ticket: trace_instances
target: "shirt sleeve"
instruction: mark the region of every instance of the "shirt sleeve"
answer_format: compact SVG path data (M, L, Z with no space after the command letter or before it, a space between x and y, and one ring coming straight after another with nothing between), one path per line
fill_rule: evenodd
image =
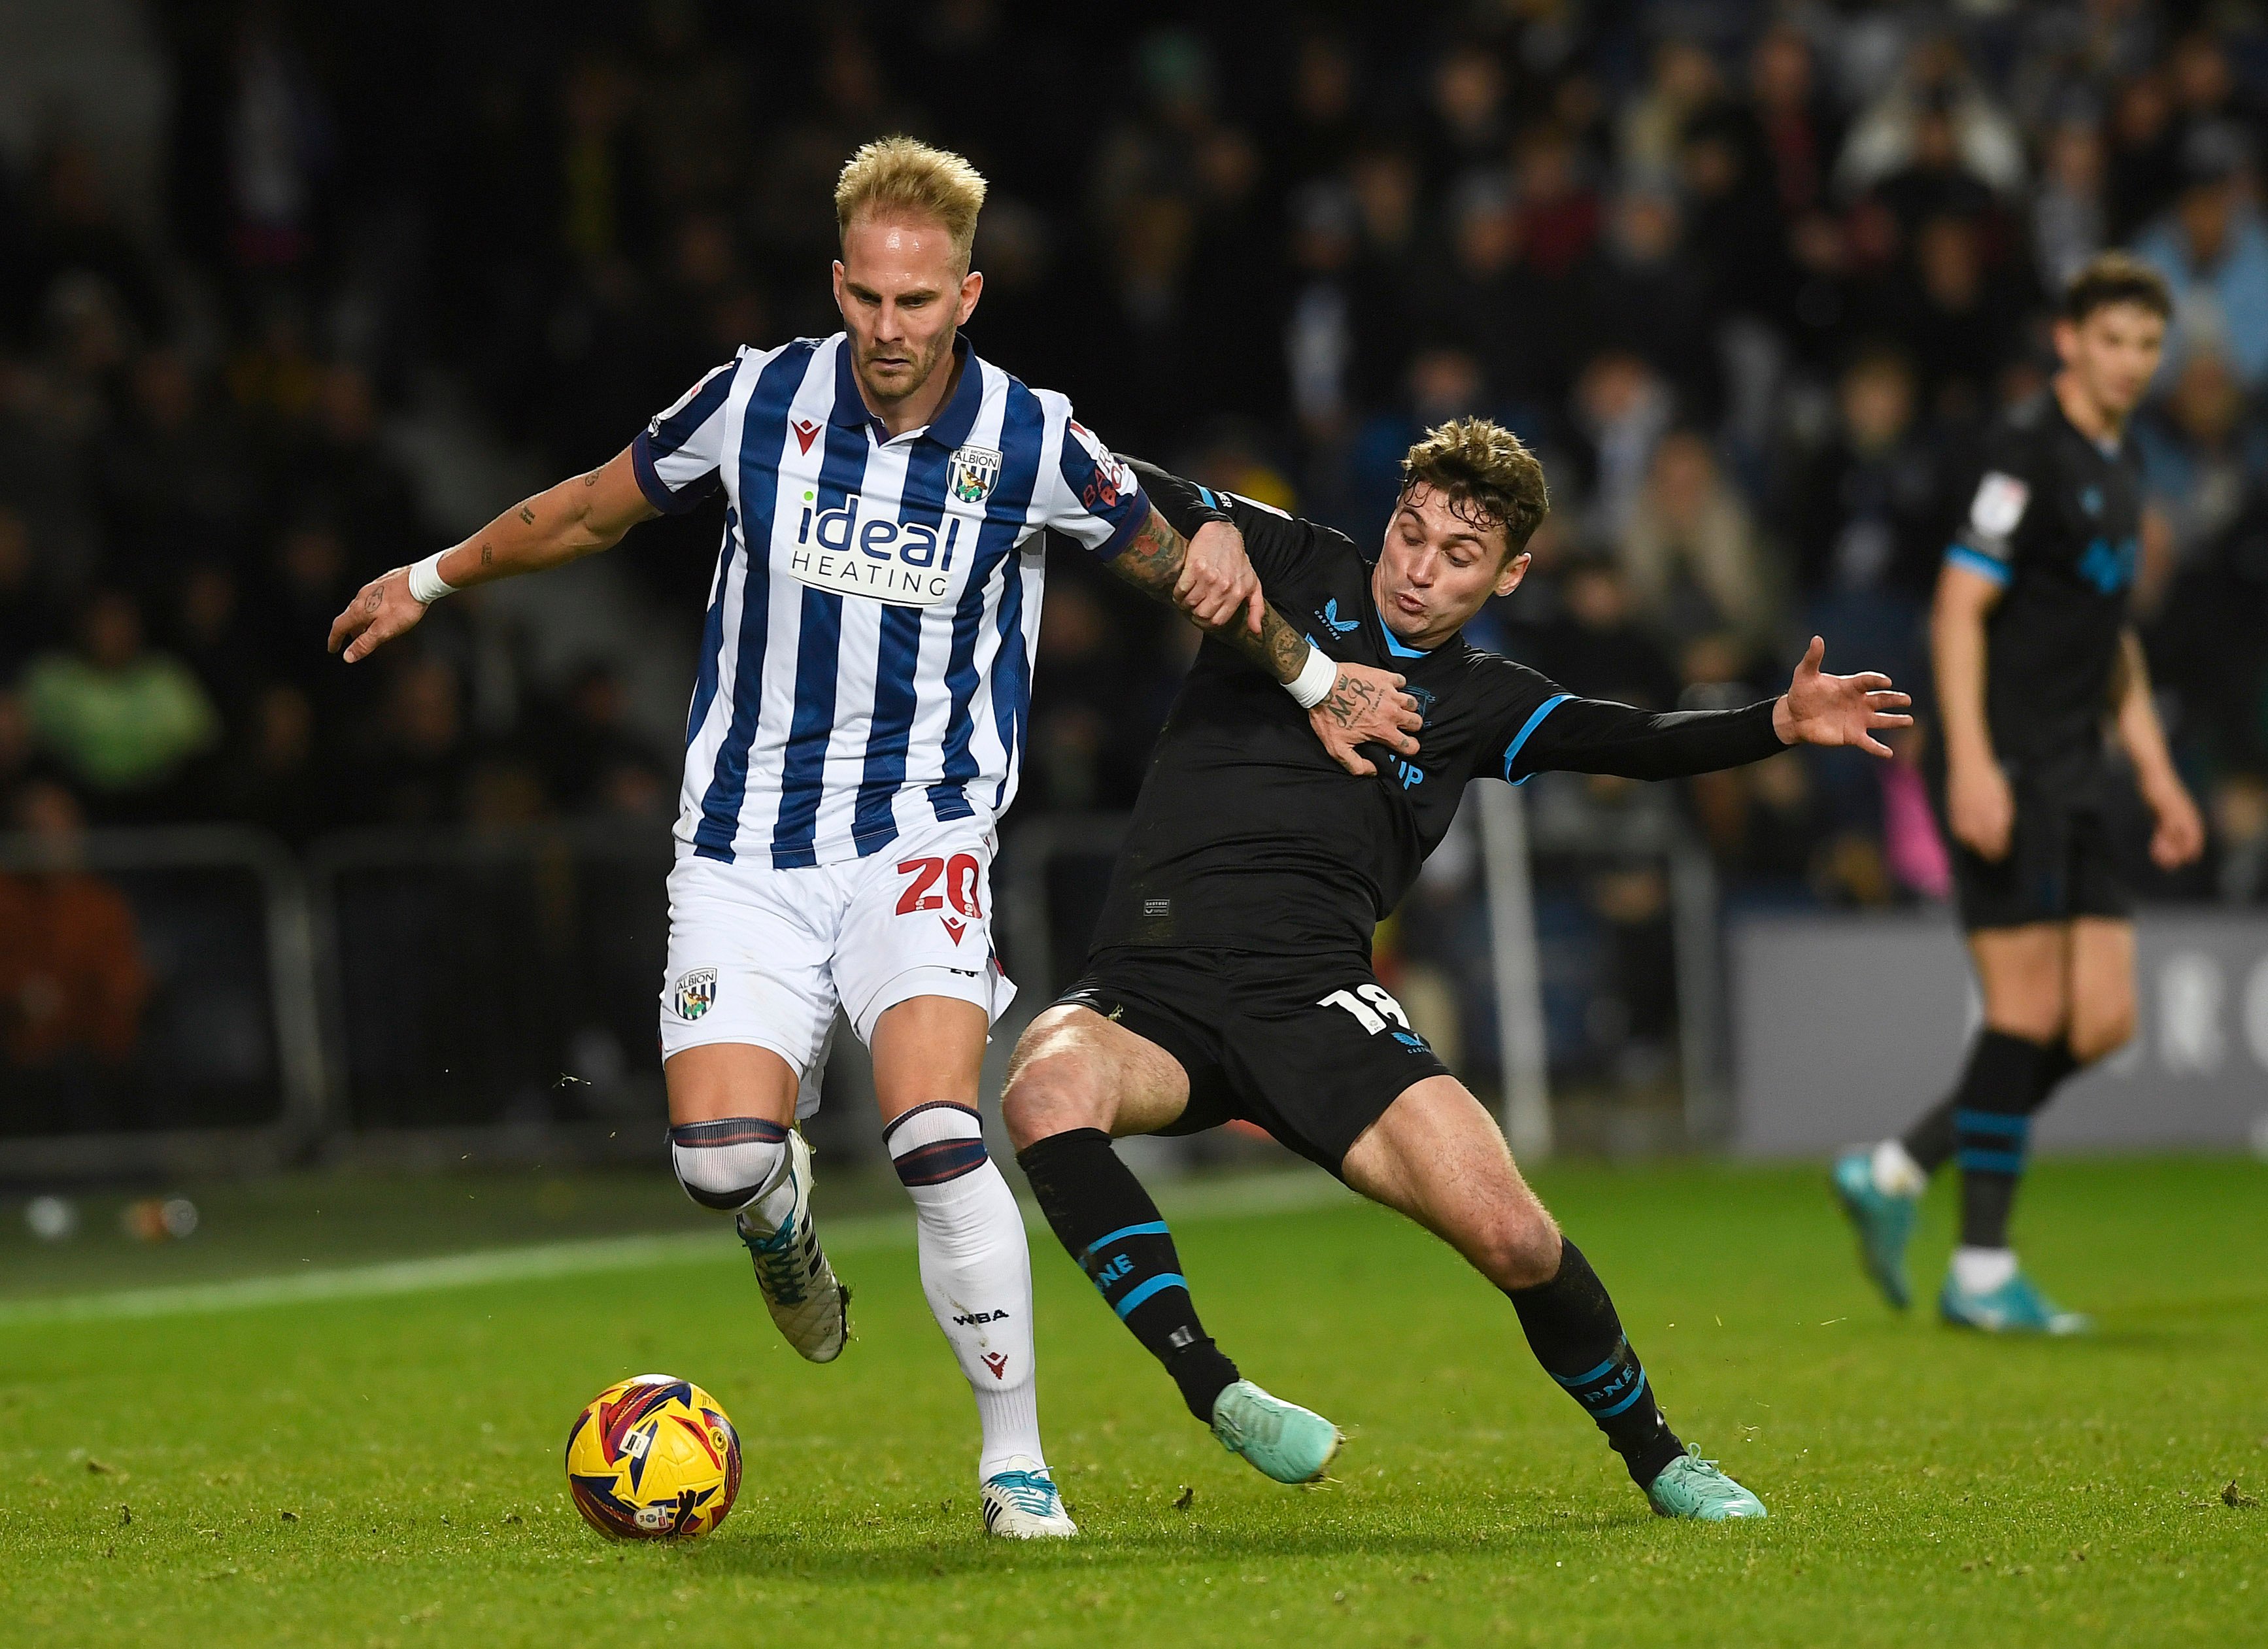
M1947 550L1947 562L1983 576L2003 586L2014 577L2016 534L2030 506L2032 493L2030 470L2018 443L2004 431L1988 445L1986 463L1965 515Z
M1786 748L1772 725L1776 699L1728 710L1653 712L1606 701L1580 699L1560 692L1539 703L1504 746L1500 776L1517 784L1539 771L1557 770L1613 775L1640 780L1658 780L1690 776L1760 761Z
M1069 536L1104 560L1116 556L1147 520L1152 505L1134 471L1089 431L1071 416L1068 404L1053 396L1061 407L1064 425L1058 461L1052 474L1042 478L1043 526Z
M1217 491L1137 459L1124 459L1160 515L1187 540L1208 522L1218 521L1235 525L1243 538L1247 554L1266 590L1311 557L1314 527L1278 510L1236 494Z
M669 408L656 416L632 443L632 467L642 492L655 508L667 514L689 511L719 490L726 403L741 356L736 357L710 372Z

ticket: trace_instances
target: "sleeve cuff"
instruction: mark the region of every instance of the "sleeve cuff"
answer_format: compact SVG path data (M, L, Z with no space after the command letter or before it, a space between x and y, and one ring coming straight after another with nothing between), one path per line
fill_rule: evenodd
M1134 536L1147 521L1153 507L1146 491L1138 487L1131 497L1130 504L1108 539L1093 552L1101 559L1110 560L1123 551Z
M664 514L682 514L701 504L716 490L718 482L714 471L675 490L659 475L652 450L650 431L641 431L631 444L632 469L642 493L654 508Z
M1948 548L1945 562L1977 574L1998 585L2005 586L2012 578L2012 570L2007 564L1968 545L1956 543Z
M1513 778L1514 764L1523 747L1532 735L1551 712L1573 696L1563 692L1548 699L1531 714L1507 747L1504 759L1503 776L1507 782L1515 784L1524 784L1533 775L1532 771Z

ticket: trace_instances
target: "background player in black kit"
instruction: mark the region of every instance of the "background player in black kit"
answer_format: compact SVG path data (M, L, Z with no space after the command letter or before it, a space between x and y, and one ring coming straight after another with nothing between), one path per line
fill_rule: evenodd
M1895 1306L1909 1303L1904 1253L1927 1175L1955 1155L1962 1174L1962 1236L1939 1300L1947 1321L1988 1330L2073 1333L2087 1319L2056 1308L2021 1272L2007 1240L2009 1212L2024 1162L2030 1120L2065 1078L2124 1044L2134 1032L2133 929L2104 823L2104 718L2110 715L2156 822L2151 857L2171 870L2203 850L2203 823L2169 755L2127 603L2139 556L2143 474L2124 426L2159 365L2171 301L2160 275L2124 254L2094 259L2069 283L2054 335L2062 365L2049 391L2008 416L1992 434L1967 524L1945 557L1931 622L1944 787L1961 917L1983 989L1985 1018L1957 1087L1899 1138L1845 1156L1834 1167L1836 1189L1859 1233L1866 1267Z
M1413 754L1377 747L1369 777L1341 771L1276 681L1208 641L1161 733L1082 980L1026 1032L1012 1062L1003 1111L1041 1207L1066 1248L1224 1444L1283 1483L1320 1476L1340 1440L1332 1424L1244 1381L1200 1324L1169 1233L1147 1194L1110 1147L1113 1135L1190 1132L1242 1117L1448 1242L1509 1296L1540 1363L1594 1418L1658 1513L1710 1520L1764 1515L1762 1504L1671 1432L1598 1277L1524 1183L1491 1117L1447 1071L1371 970L1370 939L1447 829L1468 779L1564 769L1659 779L1758 760L1796 742L1859 745L1885 755L1872 730L1906 723L1887 677L1825 677L1815 638L1786 696L1738 710L1660 715L1568 696L1533 671L1467 644L1460 630L1491 594L1510 594L1526 571L1525 546L1548 507L1542 468L1513 434L1481 419L1437 428L1406 457L1403 490L1380 549L1366 553L1341 534L1142 467L1149 496L1183 535L1238 529L1270 601L1338 660L1397 669L1425 718Z

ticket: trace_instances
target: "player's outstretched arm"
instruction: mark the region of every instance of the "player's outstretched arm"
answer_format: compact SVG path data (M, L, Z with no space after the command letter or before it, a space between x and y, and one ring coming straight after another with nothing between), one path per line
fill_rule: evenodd
M1123 580L1182 611L1222 641L1233 647L1283 685L1297 681L1314 652L1311 643L1260 596L1256 575L1252 588L1259 622L1251 623L1249 604L1231 581L1219 582L1220 597L1205 608L1216 615L1209 620L1183 593L1189 563L1198 556L1215 568L1241 563L1247 576L1253 576L1234 525L1211 520L1198 529L1193 544L1181 534L1153 505L1148 521L1108 565ZM1404 755L1416 754L1422 719L1412 700L1400 692L1403 676L1356 664L1339 664L1329 693L1307 712L1319 739L1339 765L1359 777L1375 773L1375 765L1359 754L1359 745L1375 741Z
M1911 725L1913 718L1902 711L1911 703L1908 695L1892 690L1890 678L1873 671L1849 676L1829 675L1822 672L1824 640L1815 635L1795 670L1789 690L1773 704L1773 730L1784 743L1830 747L1853 746L1886 759L1892 752L1874 736L1876 731Z
M2145 655L2138 634L2130 627L2123 631L2111 693L2119 739L2133 764L2138 788L2154 813L2155 826L2150 847L2152 860L2162 870L2172 871L2198 858L2205 845L2202 817L2174 764L2154 702Z
M560 482L501 515L475 534L415 568L396 568L364 586L331 627L328 646L351 665L420 622L431 600L446 592L556 566L615 545L632 526L658 514L638 485L629 448L599 468ZM438 578L438 586L423 585L426 577Z

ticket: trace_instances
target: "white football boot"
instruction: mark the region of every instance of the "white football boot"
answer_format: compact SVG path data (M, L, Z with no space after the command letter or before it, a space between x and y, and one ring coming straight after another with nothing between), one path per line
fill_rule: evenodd
M811 1217L812 1153L800 1131L790 1130L788 1174L793 1191L792 1211L775 1227L768 1226L751 1205L736 1217L736 1231L752 1255L755 1271L774 1322L792 1347L807 1360L826 1364L839 1356L846 1341L850 1291L839 1282L818 1241Z
M1043 1464L1027 1456L1012 1456L982 1484L981 1508L986 1531L994 1536L1020 1539L1071 1538L1079 1533Z

